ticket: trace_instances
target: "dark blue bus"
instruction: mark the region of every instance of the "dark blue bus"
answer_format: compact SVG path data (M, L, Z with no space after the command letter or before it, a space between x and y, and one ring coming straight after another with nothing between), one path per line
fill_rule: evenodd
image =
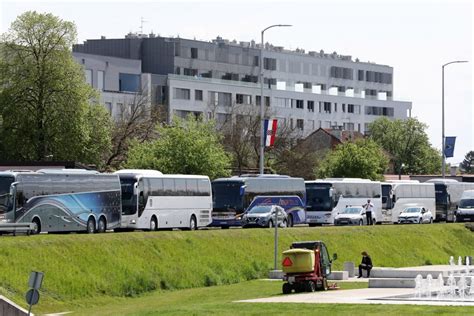
M302 224L306 223L305 211L306 199L306 193L304 179L280 175L245 175L243 176L217 179L212 182L213 209L211 226L215 226L225 228L232 226L241 226L241 217L251 204L256 198L272 196L273 198L294 197L298 197L301 201L302 207L286 208L288 215L288 226L290 227L296 224Z

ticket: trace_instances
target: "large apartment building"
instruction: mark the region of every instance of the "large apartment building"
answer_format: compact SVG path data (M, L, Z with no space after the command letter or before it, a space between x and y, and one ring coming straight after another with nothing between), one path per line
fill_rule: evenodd
M135 93L144 88L153 102L165 106L170 121L174 115L182 117L192 113L214 118L219 122L227 121L239 113L239 109L257 108L260 104L260 45L253 42L228 41L219 37L209 42L186 39L130 34L121 39L100 39L88 40L73 47L73 54L76 60L84 66L88 82L101 91L103 103L114 116L128 103L132 102ZM264 101L268 115L278 119L279 123L293 128L304 136L320 128L339 128L365 133L367 129L367 124L381 116L400 119L408 118L411 111L411 102L393 101L393 67L355 60L351 57L332 53L285 49L266 43L263 51L264 81Z

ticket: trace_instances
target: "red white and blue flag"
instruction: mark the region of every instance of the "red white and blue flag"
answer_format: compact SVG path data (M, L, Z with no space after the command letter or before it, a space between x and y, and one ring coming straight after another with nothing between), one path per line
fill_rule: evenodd
M270 147L274 145L276 132L277 130L277 119L273 119L269 120L267 118L264 122L264 133L265 145L266 147Z

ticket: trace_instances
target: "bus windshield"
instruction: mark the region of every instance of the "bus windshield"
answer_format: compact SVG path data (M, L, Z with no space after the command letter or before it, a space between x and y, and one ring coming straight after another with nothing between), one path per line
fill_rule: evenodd
M237 181L233 182L229 181L221 182L213 182L212 187L213 205L214 211L227 211L228 209L243 210L243 190L241 189L244 184L243 182Z
M332 210L332 206L331 204L332 198L330 195L330 190L331 186L326 184L327 185L307 185L307 211L316 211L327 212Z
M10 185L14 182L14 178L12 177L0 177L0 214L7 213L10 209Z
M137 201L136 196L134 193L134 186L136 181L135 177L125 178L120 177L121 186L122 204L122 215L132 215L136 213L137 209Z

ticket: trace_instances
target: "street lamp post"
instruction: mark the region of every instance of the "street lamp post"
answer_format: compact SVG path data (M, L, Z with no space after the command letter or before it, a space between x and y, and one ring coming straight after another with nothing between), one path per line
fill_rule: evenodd
M465 63L469 61L452 61L442 65L442 178L445 178L446 156L445 158L445 125L444 96L444 71L445 67L451 64L458 63Z
M265 121L264 114L264 95L263 91L264 87L264 67L263 63L264 57L263 59L264 43L264 32L270 28L279 27L288 27L293 26L286 24L278 24L272 25L267 27L261 31L261 36L260 59L260 97L261 95L260 104L260 110L261 126L260 149L260 154L259 173L264 175L264 151L265 147L264 130L264 119Z

